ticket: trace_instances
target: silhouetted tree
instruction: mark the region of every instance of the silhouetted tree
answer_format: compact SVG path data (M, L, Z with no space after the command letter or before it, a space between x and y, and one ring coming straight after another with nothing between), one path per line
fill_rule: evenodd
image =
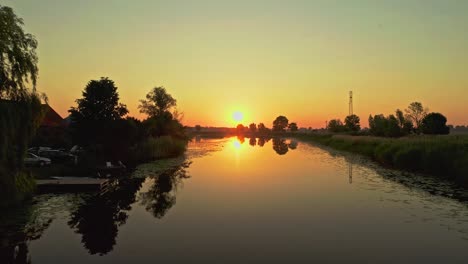
M346 129L341 121L342 120L337 119L333 119L328 122L328 129L329 131L335 133L342 132Z
M297 123L293 122L289 124L288 127L291 132L295 132L299 130L298 129Z
M422 133L427 134L449 134L450 130L448 126L446 124L447 120L445 116L439 113L428 113L430 114L426 115L422 121L421 125L421 129Z
M412 102L406 110L405 108L406 117L407 119L412 121L413 125L417 130L418 134L420 131L421 122L427 114L428 111L426 107L425 109L423 106L420 102Z
M201 126L200 125L196 125L195 128L196 131L200 131L201 130Z
M352 114L354 115L350 115L345 118L345 128L349 131L351 131L356 132L360 130L360 118L356 115Z
M399 121L398 120L394 115L390 115L387 117L381 114L379 115L375 115L374 117L370 116L369 119L369 131L372 135L376 136L393 137L399 137L403 135L403 134L399 125Z
M283 155L287 153L288 151L288 145L287 145L285 140L280 138L273 138L273 148L278 155Z
M167 93L166 89L163 87L154 87L146 96L146 100L140 100L140 104L138 107L141 113L147 114L150 117L154 117L163 115L167 112L171 112L171 109L176 106L176 101L171 95Z
M289 120L284 116L278 116L273 122L273 131L277 132L281 132L285 131L285 130L288 126Z
M238 124L236 128L237 133L240 134L244 133L245 131L245 126L241 124Z
M268 130L263 123L259 123L257 129L259 133L264 134L268 132Z
M16 16L12 8L0 5L0 99L4 98L9 99L15 99L30 94L26 84L31 81L33 91L34 93L38 74L38 69L37 65L38 61L36 50L38 43L33 35L24 32L22 19Z
M155 137L167 136L168 135L174 138L181 139L185 139L186 137L184 126L181 124L179 114L176 110L174 110L177 105L175 99L168 93L164 87L154 87L146 96L146 100L140 100L140 104L139 106L140 112L148 115L147 119L142 121L148 136Z
M397 109L396 112L396 117L398 121L398 124L400 128L403 135L407 135L411 133L412 132L414 127L413 126L412 122L405 117L403 113L400 109Z
M41 101L35 90L38 69L37 65L38 59L36 54L37 42L33 35L24 32L22 19L18 17L10 7L0 5L0 204L6 205L11 202L17 202L34 189L33 177L21 172L23 168L25 156L29 142L34 135L43 117L42 112ZM28 83L32 83L32 87L27 87Z
M120 103L117 88L112 80L104 77L99 80L90 80L82 93L83 98L76 100L78 107L72 107L69 111L71 114L71 122L70 126L72 130L72 134L75 142L81 145L88 146L97 144L102 146L106 149L114 144L116 139L114 136L116 131L113 130L116 121L121 120L128 112L126 106Z
M254 133L257 132L257 125L255 123L251 123L249 126L249 128L250 132Z

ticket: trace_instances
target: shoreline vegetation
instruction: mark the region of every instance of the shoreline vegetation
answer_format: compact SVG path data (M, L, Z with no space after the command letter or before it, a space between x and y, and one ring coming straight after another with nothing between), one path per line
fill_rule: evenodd
M303 141L318 143L335 149L359 154L367 157L386 167L412 172L419 172L454 181L464 186L468 186L468 135L423 136L417 136L397 138L386 138L366 136L335 135L329 134L289 134L287 135Z

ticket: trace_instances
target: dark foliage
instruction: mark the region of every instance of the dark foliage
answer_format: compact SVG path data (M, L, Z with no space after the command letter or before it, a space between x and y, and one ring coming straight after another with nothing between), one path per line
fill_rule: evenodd
M112 80L104 77L99 80L92 80L88 83L83 92L83 98L76 100L78 106L70 108L71 118L71 122L70 126L72 133L74 142L85 147L90 146L95 146L99 145L107 150L118 138L113 136L115 131L115 126L122 126L122 122L118 123L114 122L121 120L123 116L128 113L126 106L120 103L117 88Z
M293 122L289 124L288 127L291 132L295 132L299 130L298 129L297 123Z
M16 100L29 94L27 83L31 81L34 93L38 72L38 58L36 54L36 49L38 44L34 36L23 31L23 20L17 16L10 7L0 6L0 99L4 98Z
M345 128L349 131L356 132L360 130L360 118L356 115L352 114L354 115L350 115L345 118Z
M273 126L272 130L276 132L281 132L285 131L285 130L288 126L289 120L284 116L278 116L273 122Z
M287 144L286 143L285 139L277 138L273 138L273 148L275 152L279 155L284 155L287 153L289 149Z
M430 114L426 115L422 121L421 125L421 129L422 133L427 134L441 134L439 135L449 134L450 130L448 126L446 125L447 121L446 117L443 115L439 113L428 113Z

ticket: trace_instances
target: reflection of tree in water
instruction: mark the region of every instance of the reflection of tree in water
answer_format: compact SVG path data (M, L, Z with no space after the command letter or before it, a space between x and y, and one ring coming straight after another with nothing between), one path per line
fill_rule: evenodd
M153 184L150 189L146 192L140 194L141 203L145 206L147 211L151 212L154 217L161 219L168 212L171 207L175 205L176 201L176 192L178 187L184 179L190 178L189 177L186 172L186 168L189 164L185 164L181 166L164 172L153 178Z
M142 179L127 179L123 180L119 180L118 186L114 189L103 195L98 196L94 196L87 201L75 211L71 215L68 223L70 227L75 229L75 232L82 235L82 242L88 250L90 254L98 254L103 255L108 253L113 250L118 232L118 226L125 224L128 217L127 211L131 210L131 206L136 200L136 192L141 188Z
M238 135L237 138L241 145L242 144L245 142L245 137L242 135Z
M49 226L52 221L52 218L44 222L36 223L38 225L33 225L33 222L31 220L24 222L25 219L18 219L14 218L21 222L16 224L15 230L12 229L3 231L3 226L0 231L2 235L0 243L0 263L31 263L31 259L29 253L28 243L31 240L39 239L42 234ZM32 212L29 212L24 216L31 217L30 213Z
M263 147L265 143L265 138L261 137L258 139L258 146Z
M16 241L15 243L6 245L0 245L0 257L1 263L22 263L31 263L31 260L29 254L29 250L28 245L25 239L21 239L21 241ZM13 242L11 241L7 241L7 243ZM2 244L5 243L3 240Z
M257 142L255 137L251 137L249 140L249 145L254 146L256 146Z
M289 149L294 150L297 148L298 144L298 142L294 140L291 140L289 144L288 145Z
M2 212L0 216L0 263L31 263L28 245L30 241L40 239L45 230L49 227L58 211L66 210L71 201L65 197L52 197L44 195L36 199L34 203L27 203L22 206L6 212ZM54 205L58 202L58 206Z
M273 148L277 154L282 155L286 154L288 151L288 146L286 143L285 139L277 138L273 138Z

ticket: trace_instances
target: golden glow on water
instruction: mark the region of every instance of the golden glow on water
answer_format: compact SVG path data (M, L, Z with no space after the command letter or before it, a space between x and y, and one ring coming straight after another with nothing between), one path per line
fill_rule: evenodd
M431 178L405 174L380 168L371 162L354 156L327 150L293 140L233 138L212 140L199 138L189 144L187 156L192 162L183 172L164 175L151 173L152 163L139 172L147 172L142 187L124 179L108 196L44 195L31 209L26 217L33 216L34 238L24 245L33 260L39 263L67 263L72 255L75 262L84 263L146 263L156 259L164 263L216 263L221 259L227 263L368 263L403 263L410 259L416 263L466 263L468 238L466 190L452 189L451 185L440 186L440 179L431 183ZM58 241L65 241L58 252L54 246ZM12 256L16 254L14 246L9 248ZM15 237L24 237L24 229ZM53 214L59 208L60 215Z

